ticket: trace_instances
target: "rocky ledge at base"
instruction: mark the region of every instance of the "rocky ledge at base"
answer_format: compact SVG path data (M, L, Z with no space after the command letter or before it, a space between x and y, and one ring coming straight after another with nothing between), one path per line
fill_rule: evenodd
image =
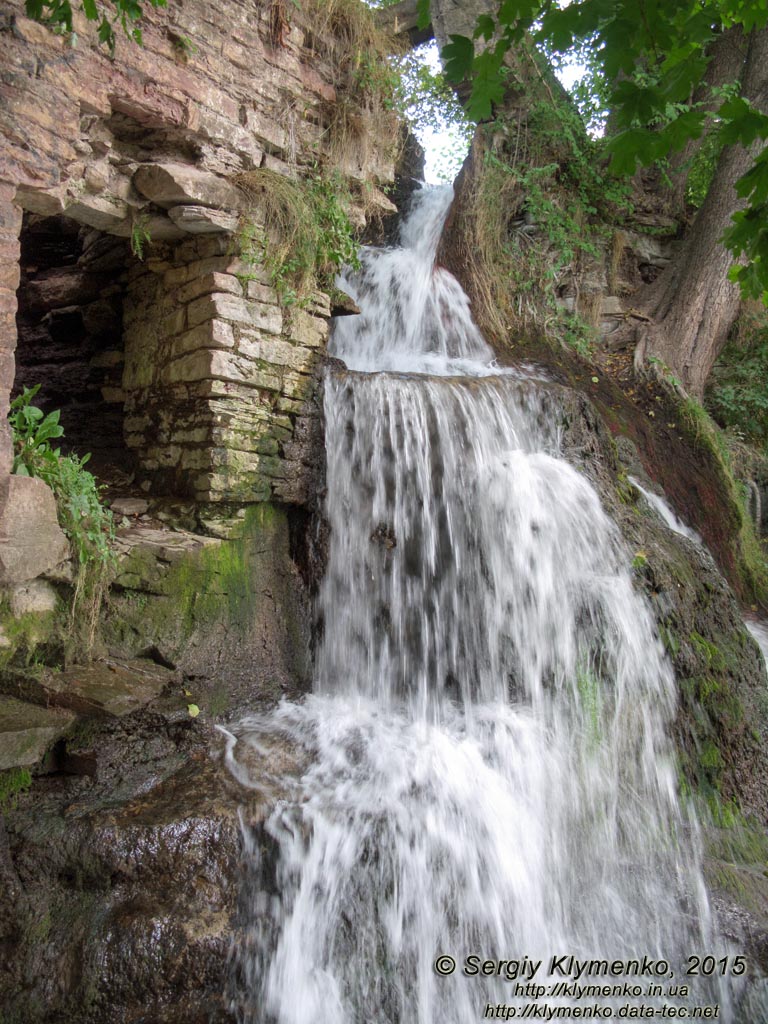
M60 772L36 779L33 792L18 794L0 817L0 1015L3 1024L75 1024L151 1024L215 1024L232 1020L226 991L230 948L238 930L238 886L240 851L240 816L257 830L279 793L250 794L240 789L211 753L212 744L222 746L213 729L179 713L177 699L165 697L138 713L85 726L73 738ZM262 831L265 858L269 858L269 836ZM90 774L66 774L85 767Z

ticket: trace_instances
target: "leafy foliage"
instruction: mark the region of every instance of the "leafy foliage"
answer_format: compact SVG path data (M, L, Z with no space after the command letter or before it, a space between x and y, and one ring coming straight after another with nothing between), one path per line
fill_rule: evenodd
M765 385L768 378L768 321L763 314L744 314L734 337L722 352L712 372L707 391L707 406L717 422L756 443L768 453L768 390Z
M58 410L47 415L31 403L41 387L37 385L24 390L11 404L9 419L13 435L14 451L13 472L19 475L38 477L50 486L56 499L59 522L70 541L77 560L78 570L72 607L73 624L78 613L83 611L87 629L86 644L92 646L98 612L114 560L111 543L114 538L114 527L112 513L102 504L97 483L92 474L84 468L91 455L62 455L59 448L52 448L50 442L61 437L64 432L59 422L60 414Z
M144 257L145 247L151 243L151 235L149 229L149 219L146 214L140 213L135 217L131 228L130 243L131 253L141 261Z
M116 43L115 26L119 25L127 36L138 44L142 45L142 33L137 23L142 17L142 4L144 0L112 0L113 14L108 15L96 0L80 0L79 6L89 21L98 22L98 35L100 42L106 45L110 54L114 54ZM29 17L47 24L54 30L73 34L73 12L71 0L25 0L25 10ZM168 0L146 0L154 8L165 7Z
M525 124L502 118L481 132L485 152L477 143L475 154L482 162L475 175L476 183L467 224L472 240L475 295L473 299L485 327L502 339L512 333L523 336L533 329L554 343L564 342L586 358L591 354L601 313L601 302L579 283L593 265L605 241L612 241L615 225L629 210L625 186L606 176L597 157L598 143L588 137L577 113L569 104L546 101L531 105ZM573 311L566 310L561 297L566 289L578 296Z
M765 4L740 0L680 0L651 7L628 0L607 4L602 0L586 0L561 6L542 0L501 0L495 18L485 15L478 20L473 39L454 35L443 51L447 77L454 82L473 79L468 114L479 120L487 119L505 90L505 55L529 38L552 54L566 54L577 48L589 52L592 67L598 70L604 83L611 83L607 98L616 132L608 144L614 174L631 175L638 165L663 160L703 134L709 123L716 126L721 145L738 144L749 146L768 139L768 115L754 108L744 96L730 95L719 101L715 94L698 103L692 103L693 89L701 83L709 60L709 48L720 33L737 26L747 35L768 25L768 8ZM743 263L730 272L747 296L768 298L768 149L763 149L746 175L737 184L737 194L748 202L747 208L735 215L723 241ZM477 49L477 40L492 41Z

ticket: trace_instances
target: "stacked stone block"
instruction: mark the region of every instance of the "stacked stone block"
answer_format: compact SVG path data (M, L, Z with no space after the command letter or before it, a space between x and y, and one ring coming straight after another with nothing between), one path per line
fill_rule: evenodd
M232 250L233 242L222 235L187 242L130 270L124 320L125 364L123 387L126 398L125 437L135 456L143 486L154 493L179 494L203 501L306 500L312 463L305 442L319 427L319 412L315 399L317 371L325 343L330 312L327 297L318 292L304 308L283 309L263 270L243 262Z

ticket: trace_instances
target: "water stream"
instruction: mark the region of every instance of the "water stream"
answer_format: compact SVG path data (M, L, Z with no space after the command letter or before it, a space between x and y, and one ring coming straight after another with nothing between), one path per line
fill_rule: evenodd
M329 560L318 602L320 637L312 695L241 723L229 739L228 762L240 781L257 789L276 773L270 756L278 742L293 750L304 768L281 781L284 793L266 824L273 848L243 820L250 870L245 902L252 917L235 955L239 1019L250 1024L466 1024L500 1003L520 1013L533 999L515 985L533 980L549 988L536 1006L583 1007L586 1000L548 986L574 980L574 970L548 973L553 958L669 961L670 976L582 976L581 983L641 984L643 999L612 993L596 1002L617 1014L621 1006L676 1004L667 986L678 984L688 955L729 952L711 931L696 828L678 802L676 764L668 734L675 703L675 684L647 606L632 586L629 555L587 478L561 458L557 389L539 383L532 372L501 372L471 319L466 298L455 280L433 260L451 195L447 188L419 195L396 248L366 251L361 271L343 283L364 313L338 321L330 350L349 367L326 378L327 516L331 530ZM719 1020L734 1020L727 986L698 977L684 1006L719 1004ZM511 967L491 976L463 974L467 956L528 963L515 981ZM456 973L442 977L433 966L439 954L456 959ZM664 994L645 994L657 980Z

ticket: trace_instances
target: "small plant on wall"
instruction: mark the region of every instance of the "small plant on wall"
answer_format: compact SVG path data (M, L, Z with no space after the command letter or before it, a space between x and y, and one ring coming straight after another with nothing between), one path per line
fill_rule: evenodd
M252 211L241 219L239 242L243 262L263 267L284 306L304 305L317 287L331 286L334 274L344 265L359 267L358 247L346 209L350 201L348 189L340 177L326 178L316 168L305 181L297 181L265 167L237 175L233 180L246 197Z
M93 475L84 468L91 455L62 455L60 449L52 447L51 442L63 436L64 431L59 422L59 410L46 414L31 402L41 387L25 388L11 404L9 419L13 435L14 453L13 472L19 475L38 477L51 487L55 497L60 525L70 540L77 567L71 611L73 638L84 640L88 651L93 646L98 615L114 562L111 542L114 537L113 516L102 504L97 483Z

